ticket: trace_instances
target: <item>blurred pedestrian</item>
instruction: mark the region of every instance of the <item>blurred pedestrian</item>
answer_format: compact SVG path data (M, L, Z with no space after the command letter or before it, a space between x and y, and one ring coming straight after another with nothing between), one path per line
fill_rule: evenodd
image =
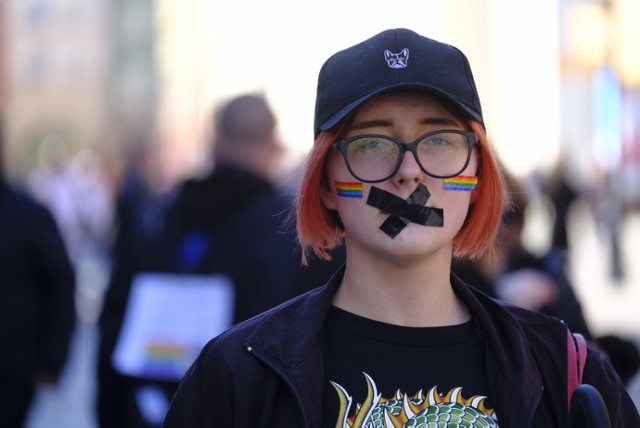
M597 226L603 233L606 241L604 247L608 249L609 263L609 273L614 285L622 285L625 277L624 256L621 235L621 228L624 217L624 200L622 192L622 185L620 182L620 175L618 171L601 171L593 189L591 189L592 195L591 199L592 209Z
M451 275L452 256L478 257L493 249L493 237L501 218L504 194L501 174L486 135L480 103L470 66L464 54L456 48L404 29L390 29L333 55L322 66L318 80L315 121L315 143L309 155L297 203L297 226L304 257L310 252L326 258L326 251L343 242L346 247L346 264L323 286L231 328L208 343L184 377L165 420L164 428L285 426L308 427L386 427L411 426L562 427L568 417L568 344L572 337L566 326L558 320L489 298ZM600 390L616 427L640 426L639 413L610 365L593 350L589 350L583 379Z
M68 357L71 339L75 324L74 292L75 284L75 274L60 231L50 211L31 197L28 193L9 183L2 173L2 163L0 159L0 428L20 428L24 426L32 401L39 387L52 387L57 384ZM0 128L0 153L2 149L3 132Z
M548 196L553 208L553 224L551 238L551 248L555 250L567 252L570 248L569 233L570 214L573 207L578 200L582 197L581 193L584 189L577 189L575 185L571 182L568 169L566 154L562 153L560 158L550 176L542 185L542 189Z
M132 139L127 142L131 147L129 153L125 154L124 167L117 184L114 207L114 241L112 251L116 258L127 249L121 245L127 244L118 240L128 236L124 231L129 231L136 227L135 222L141 208L159 193L158 184L152 178L154 172L160 170L153 144L143 138Z
M225 324L219 326L221 330L257 314L307 290L305 284L321 285L330 275L319 273L328 262L317 262L309 269L302 268L293 230L285 230L285 221L292 204L293 195L280 193L277 183L284 148L278 138L276 118L264 97L258 93L235 97L223 105L216 114L212 142L214 166L206 177L185 180L175 193L145 206L134 225L120 232L119 248L123 252L115 256L113 273L100 322L101 334L98 405L100 427L146 427L159 426L183 371L177 376L143 373L123 373L127 368L113 366L127 357L122 344L127 331L126 322L132 311L132 286L138 281L153 278L157 286L176 287L176 301L186 295L188 280L217 278L220 288L224 290L223 281L230 285L230 292L223 307L204 308L209 313L229 311L230 315ZM190 307L186 316L191 316L198 308ZM175 342L167 346L175 350ZM307 281L300 277L314 277ZM216 333L213 329L206 338Z
M52 214L62 235L71 260L75 263L81 251L83 237L82 222L77 208L78 202L74 187L74 180L70 172L71 155L68 143L64 138L56 133L49 133L40 141L37 151L37 162L35 166L29 173L27 180L29 191L37 201L45 206Z

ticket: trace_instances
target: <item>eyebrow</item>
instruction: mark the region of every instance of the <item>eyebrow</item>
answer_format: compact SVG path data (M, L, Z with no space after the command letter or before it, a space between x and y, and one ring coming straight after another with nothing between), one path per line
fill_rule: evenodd
M381 119L377 119L375 120L365 121L352 124L349 128L350 131L357 130L361 130L370 128L375 127L388 127L393 125L393 121ZM435 125L458 126L462 126L459 122L450 118L442 117L431 117L427 118L423 118L418 122L422 125Z
M444 125L457 126L461 126L461 123L457 120L456 120L449 118L444 117L440 118L436 117L437 118L426 118L420 121L421 124L432 125Z

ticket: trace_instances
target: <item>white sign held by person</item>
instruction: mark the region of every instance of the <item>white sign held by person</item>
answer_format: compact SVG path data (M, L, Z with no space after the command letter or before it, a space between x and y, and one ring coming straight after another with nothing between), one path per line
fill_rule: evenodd
M233 282L225 275L195 275L152 273L141 273L134 277L121 331L112 359L115 369L123 374L146 379L177 381L182 377L206 342L232 326L235 298Z

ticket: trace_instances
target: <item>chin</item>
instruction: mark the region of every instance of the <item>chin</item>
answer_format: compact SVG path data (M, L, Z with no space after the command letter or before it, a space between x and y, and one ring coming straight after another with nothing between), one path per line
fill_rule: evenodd
M393 239L386 236L388 240L392 241L391 246L393 250L398 256L403 255L408 257L413 256L427 256L444 249L451 251L452 247L452 240L439 234L427 233L422 232L418 233L405 233L410 231L405 229Z

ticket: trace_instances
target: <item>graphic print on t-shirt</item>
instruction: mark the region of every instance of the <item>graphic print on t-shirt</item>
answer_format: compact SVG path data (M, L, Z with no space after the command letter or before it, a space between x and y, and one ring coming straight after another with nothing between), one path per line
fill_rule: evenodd
M432 387L425 395L421 389L410 397L407 392L397 391L394 397L383 397L378 392L375 381L367 373L363 373L367 383L367 395L363 403L358 403L354 412L350 414L353 399L343 387L335 382L331 382L337 392L340 404L340 408L335 427L344 428L355 428L436 427L445 426L449 428L462 427L499 427L493 409L487 408L484 404L486 397L477 395L465 399L462 393L462 387L454 388L445 394L438 393L436 386Z

